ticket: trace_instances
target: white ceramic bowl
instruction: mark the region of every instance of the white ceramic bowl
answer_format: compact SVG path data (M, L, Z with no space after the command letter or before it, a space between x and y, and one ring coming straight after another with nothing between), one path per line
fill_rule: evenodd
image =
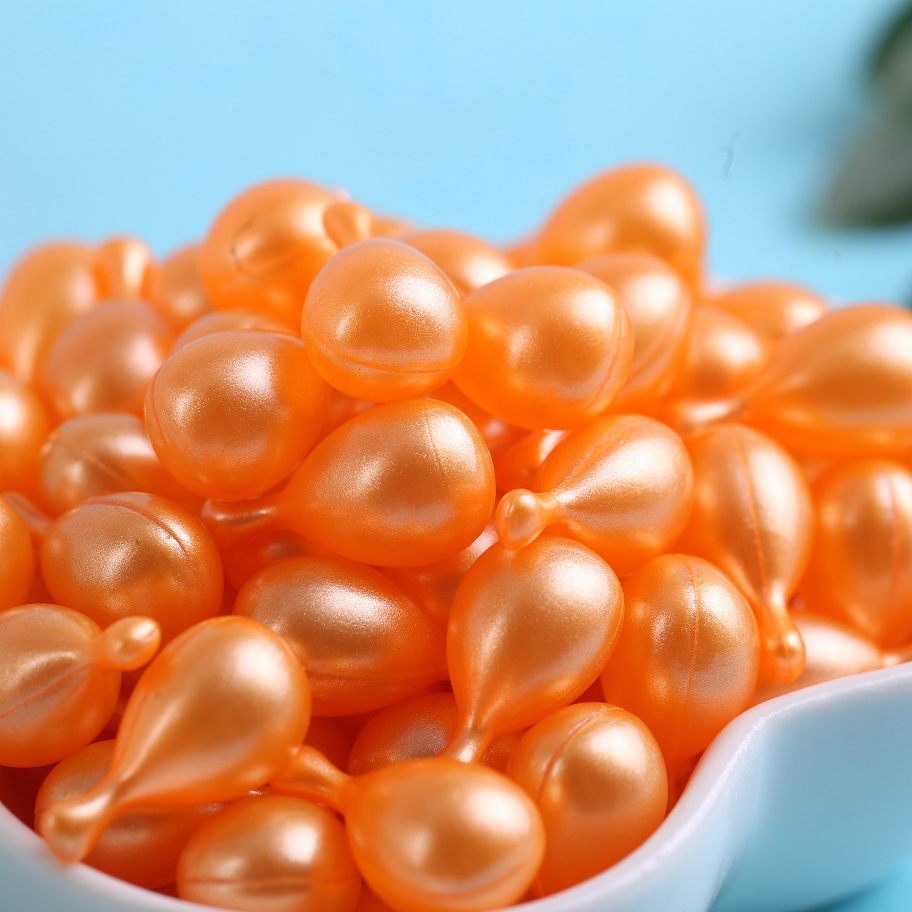
M677 806L656 833L642 847L607 872L571 890L521 908L536 912L706 912L782 912L809 908L843 897L881 879L912 856L912 664L818 685L755 707L735 720L711 744ZM0 908L6 912L173 912L204 908L132 887L83 866L65 867L52 859L37 836L0 806Z

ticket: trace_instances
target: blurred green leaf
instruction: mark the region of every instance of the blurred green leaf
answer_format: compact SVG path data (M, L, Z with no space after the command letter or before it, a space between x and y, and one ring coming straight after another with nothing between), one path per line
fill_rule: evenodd
M871 63L871 74L876 85L887 93L895 102L912 107L912 3L906 5L889 27L874 52Z
M883 225L912 219L912 115L908 109L894 104L883 104L875 111L843 162L825 196L821 214L825 221L837 225Z

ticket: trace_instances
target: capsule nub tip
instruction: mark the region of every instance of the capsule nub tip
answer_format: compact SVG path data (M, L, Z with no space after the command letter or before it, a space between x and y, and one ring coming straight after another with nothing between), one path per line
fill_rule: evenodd
M524 489L516 489L505 494L498 507L495 518L495 527L500 540L507 548L520 549L534 541L546 528L550 519L549 513L538 494Z

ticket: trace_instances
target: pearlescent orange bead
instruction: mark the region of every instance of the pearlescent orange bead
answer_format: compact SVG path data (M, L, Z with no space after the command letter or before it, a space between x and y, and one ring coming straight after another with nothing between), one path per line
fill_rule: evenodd
M98 295L92 268L93 250L86 245L73 243L55 243L39 247L26 254L13 268L0 297L0 361L22 382L33 383L38 380L40 369L52 344L62 329L72 320L94 306Z
M466 319L456 291L442 271L420 252L396 240L374 239L351 244L333 257L314 279L305 301L301 329L307 351L317 370L330 385L352 397L384 402L414 397L440 386L453 374L465 354L467 335Z
M178 895L183 899L201 904L246 912L354 912L361 889L361 877L355 865L343 825L332 812L309 801L276 795L267 795L247 799L224 810L201 827L190 840L182 853L177 878Z
M624 583L624 622L617 648L601 676L606 700L633 713L649 728L661 747L670 774L684 762L702 752L723 727L746 707L757 682L759 659L759 638L753 612L744 597L715 566L697 557L669 554L653 559Z
M533 887L539 895L550 895L588 879L611 866L638 847L655 831L665 816L668 794L668 778L659 745L649 730L637 717L618 707L592 701L559 709L535 725L522 737L511 758L507 773L532 797L542 814L546 835L546 853Z
M353 775L360 775L379 768L415 759L435 757L443 751L456 733L458 722L458 710L453 693L444 692L419 695L406 699L379 712L368 721L354 740L348 762L348 772ZM523 732L512 732L496 738L479 759L481 763L503 772Z
M812 488L815 503L816 527L810 563L802 585L802 593L809 609L846 623L882 649L898 648L912 641L912 472L898 463L872 459L834 465L820 476Z
M402 241L418 250L435 263L448 277L463 298L479 288L509 273L513 268L507 256L481 239L463 232L449 229L424 229L401 236Z
M139 301L100 303L100 305L73 320L60 334L48 353L41 374L41 389L59 419L95 412L126 412L142 415L147 387L169 352L173 341L172 329L163 318L147 304Z
M73 607L103 625L141 610L160 624L165 643L192 625L219 612L223 589L223 574L218 550L198 517L159 496L134 492L99 497L65 514L50 527L41 549L41 567L44 581L56 601Z
M6 498L0 496L0 611L24 604L31 587L34 573L34 550L28 528Z
M378 709L417 692L434 681L447 679L444 630L378 570L336 557L291 557L259 572L247 582L235 601L234 614L260 622L284 638L302 664L310 681L314 715L334 716L354 714Z
M786 450L767 435L741 425L727 424L713 427L689 439L688 444L695 473L695 499L690 521L680 545L720 567L748 599L757 617L761 639L761 658L766 672L784 683L798 678L806 660L800 636L786 610L807 565L813 533L813 508L810 493L800 468Z
M866 304L834 310L783 340L764 371L731 404L731 416L765 431L790 449L803 454L837 457L896 454L912 450L912 313L901 307L883 304Z
M190 510L197 510L201 501L169 475L161 464L148 438L142 419L127 413L96 413L72 418L64 422L46 439L38 458L40 500L53 516L58 516L92 498L124 492L141 492L162 496Z
M264 331L294 336L294 332L275 318L251 312L237 310L235 311L216 311L204 314L190 322L176 338L172 347L172 355L196 340L216 333L238 331Z
M657 257L641 254L605 254L580 263L577 268L593 275L609 286L617 293L630 319L634 342L633 355L626 381L611 406L613 412L652 412L669 389L682 367L686 354L691 318L691 299L687 288L675 272Z
M735 286L710 297L708 302L715 309L724 311L741 319L750 329L768 352L775 348L782 340L823 316L827 310L826 302L810 290L792 283L771 281L758 281Z
M319 546L346 558L377 566L422 566L448 557L476 540L490 518L494 499L494 477L490 454L476 428L458 409L433 399L416 399L377 406L352 419L328 436L312 451L281 492L244 503L207 502L202 516L223 546L234 547L255 534L283 529L296 532Z
M92 267L100 299L111 299L128 300L145 298L156 270L153 254L147 244L139 238L126 236L108 238L95 251L92 260Z
M555 429L576 427L599 415L612 401L628 375L633 349L633 334L627 314L614 292L590 274L559 267L535 267L515 271L479 289L463 301L469 328L469 341L464 360L453 378L456 385L472 400L499 419L527 429Z
M622 577L673 545L685 527L693 500L693 470L681 437L665 425L648 417L636 415L608 415L568 435L555 447L537 473L534 488L541 493L518 489L505 494L497 508L496 525L501 540L510 547L520 548L547 529L554 534L569 535L596 551Z
M102 834L95 847L84 860L86 864L112 876L149 889L154 889L174 882L180 853L189 839L203 823L220 809L221 805L212 804L186 807L140 806L119 816ZM35 804L35 819L39 818L52 804L80 796L101 781L110 769L115 747L113 739L92 743L62 760L49 774L39 790Z
M239 499L256 497L289 477L314 444L321 429L328 390L309 363L303 345L297 340L274 332L220 332L200 339L169 357L150 385L146 403L146 424L150 439L165 468L186 487L204 497Z
M677 173L663 166L643 163L620 167L600 174L575 190L561 202L546 221L538 238L536 256L538 262L568 265L605 253L647 253L659 257L675 270L691 288L697 289L700 284L705 238L704 216L700 202L691 186Z
M55 763L91 742L102 730L114 711L120 688L122 670L136 669L147 663L159 646L160 632L157 623L145 617L131 617L120 620L103 632L97 624L78 612L56 605L32 604L0 612L0 766L37 767Z
M861 673L884 667L890 661L875 645L848 626L830 618L809 612L795 611L792 616L805 644L807 660L804 671L795 681L788 683L778 682L762 674L751 702L753 705L802 688L849 675Z
M445 754L461 760L478 760L498 736L532 725L550 712L572 702L595 680L613 651L623 617L623 597L620 584L613 570L592 550L570 539L544 536L518 551L497 543L471 566L458 591L448 620L447 651L452 687L459 710L459 727Z
M199 318L212 311L212 304L202 283L198 265L201 248L197 245L189 245L174 252L161 262L150 278L148 290L148 299L155 308L171 325L174 331L180 331Z
M340 198L316 184L296 179L266 181L250 188L233 199L216 218L201 248L199 266L203 283L215 307L221 310L251 310L276 317L291 327L298 325L305 296L312 280L337 249L325 232L323 217L325 210Z
M15 490L31 495L36 491L36 474L35 465L39 451L48 434L49 426L44 406L32 389L5 371L0 370L0 490Z
M39 831L59 859L70 862L85 859L112 820L130 808L150 804L195 805L234 800L265 783L286 766L305 734L310 714L309 691L304 673L285 641L261 625L240 617L221 617L205 621L185 632L159 654L141 678L125 709L109 771L99 783L79 797L52 804L37 821Z

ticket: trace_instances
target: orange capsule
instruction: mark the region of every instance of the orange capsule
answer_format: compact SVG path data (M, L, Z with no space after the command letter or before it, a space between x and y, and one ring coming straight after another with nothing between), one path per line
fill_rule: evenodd
M172 345L171 354L176 353L198 339L221 332L247 331L264 331L294 336L292 331L275 318L251 312L237 310L235 311L217 311L206 313L189 323L177 337Z
M260 571L247 582L235 601L234 614L260 622L284 638L303 666L310 682L314 714L333 716L354 714L378 709L417 692L434 681L447 679L444 630L399 591L392 581L376 569L335 557L293 557Z
M201 248L199 266L203 283L215 307L220 310L251 310L275 317L291 327L297 327L308 286L337 248L327 235L323 223L324 211L339 200L338 196L312 183L294 179L266 181L247 189L229 203L216 218Z
M468 349L453 381L467 397L501 420L528 429L556 429L577 427L600 414L612 401L628 375L633 349L633 335L628 316L614 292L590 274L559 267L536 267L515 271L477 290L463 301L469 328Z
M86 864L112 876L149 889L154 889L174 882L180 853L189 839L206 820L221 809L221 805L211 804L181 808L151 805L138 807L121 815L104 831L95 847L84 860ZM34 815L37 820L50 805L77 797L97 785L110 769L115 747L113 739L92 743L64 759L50 772L39 790L34 808Z
M467 324L456 290L441 270L417 250L396 240L374 239L351 244L333 257L314 279L305 301L301 329L307 351L317 370L330 385L352 397L383 402L416 397L443 384L453 374L466 352Z
M535 487L540 493L515 489L504 496L497 508L496 525L501 540L510 548L521 548L547 529L555 534L569 535L595 550L622 577L674 544L687 521L693 499L693 473L687 452L679 436L664 424L642 415L609 415L570 434L556 446L537 474Z
M160 623L164 643L192 625L219 612L223 589L223 577L220 556L207 530L195 515L156 495L133 492L97 498L65 514L49 528L41 549L42 578L56 601L78 609L98 624L106 624L140 610Z
M611 568L589 548L569 539L543 536L519 551L497 544L484 553L468 571L458 591L450 615L447 638L447 655L454 695L459 708L459 727L445 755L465 761L479 760L499 735L527 727L551 712L572 702L595 680L613 651L623 616L623 598L620 583Z
M413 760L379 769L355 778L345 776L317 752L303 747L280 777L270 783L276 792L320 800L343 813L354 858L370 889L398 912L481 912L510 905L520 899L531 884L543 856L545 839L540 815L525 792L505 776L487 767L438 758Z
M823 473L812 488L816 509L816 529L810 563L802 585L804 599L811 610L846 623L882 649L898 648L912 641L912 472L899 464L884 460L870 459L835 465Z
M93 251L88 246L74 243L56 243L39 247L29 252L14 266L0 297L0 362L7 366L16 378L25 383L34 383L50 348L62 329L72 320L94 306L98 295L92 268Z
M705 242L705 223L701 204L692 187L677 173L665 167L652 164L634 164L604 172L576 189L560 203L547 220L538 237L536 257L538 262L570 266L603 253L647 253L659 257L675 270L692 289L699 288Z
M465 297L485 285L509 273L514 268L507 256L481 239L463 232L449 229L425 229L404 234L400 239L421 252L439 267L454 285L461 297Z
M245 503L207 502L202 516L223 546L233 548L252 535L280 529L290 530L336 555L376 566L422 566L452 555L476 539L490 519L494 498L494 480L490 454L474 425L459 410L433 399L416 399L380 405L357 416L329 435L312 451L281 492Z
M626 381L611 406L613 412L653 412L662 397L667 393L682 367L686 355L691 319L691 301L689 292L677 274L658 258L643 254L606 254L579 263L577 268L593 275L611 287L619 296L630 320L634 341L632 360Z
M302 536L289 532L263 533L245 541L241 545L226 552L223 558L226 579L235 592L239 592L246 582L257 573L281 561L289 558L322 553L320 549L309 544Z
M510 761L507 774L531 796L542 814L546 835L546 853L533 887L538 895L549 895L584 881L613 865L638 847L655 831L665 816L668 794L668 779L660 747L647 727L637 717L619 707L593 702L561 708L533 726L521 739Z
M39 488L42 504L56 517L92 498L124 492L141 492L159 495L193 511L199 508L200 500L169 475L161 464L148 438L143 421L136 416L124 413L96 413L72 418L62 423L47 439L38 457Z
M31 388L17 380L7 372L0 369L0 490L16 490L29 494L35 493L36 485L35 465L39 451L48 434L49 424L43 405Z
M786 609L808 564L813 531L813 507L808 487L797 464L784 448L765 435L741 425L727 424L713 427L691 438L688 443L695 473L695 495L693 511L681 545L712 562L728 575L747 598L756 614L761 638L761 658L767 673L786 683L800 676L805 660L803 643Z
M762 674L751 702L753 705L805 687L846 676L882 668L891 663L891 657L881 652L875 645L848 626L830 618L809 612L795 611L792 616L805 645L807 658L804 671L794 682L782 683Z
M333 203L327 207L323 214L323 226L328 237L339 249L361 241L369 239L374 236L375 220L373 213L366 207L353 201L346 200Z
M832 311L783 340L764 371L730 403L731 418L748 423L771 435L792 450L805 454L835 457L897 454L912 450L912 313L894 305L865 304Z
M453 693L443 692L418 695L399 702L377 713L363 727L353 743L348 762L348 772L353 775L360 775L379 768L415 759L435 757L445 749L457 731L458 710ZM503 772L523 732L511 732L496 738L479 759L481 763Z
M745 323L769 354L784 339L823 316L827 311L827 304L822 298L802 286L784 282L766 281L737 285L711 297L708 302L714 309L724 311L737 317Z
M353 912L358 902L362 881L349 847L344 826L332 812L309 801L277 795L252 797L223 810L194 834L181 855L177 878L178 896L191 902L246 912Z
M321 427L327 388L311 366L300 341L270 332L220 332L200 339L170 357L150 384L146 404L146 424L150 439L165 468L186 487L204 497L243 499L260 495L288 477L317 440Z
M28 528L8 500L0 495L0 612L13 607L24 604L31 587L34 573L34 550Z
M537 477L540 468L554 449L567 435L566 431L537 430L527 433L502 452L494 456L494 464L498 490L509 491L518 488L534 491Z
M78 612L57 605L33 604L0 612L0 766L37 767L55 763L91 742L103 729L114 710L120 688L122 671L143 667L156 652L161 637L157 623L145 617L123 618L103 632L93 621Z
M57 416L62 420L76 415L97 412L126 412L142 415L147 386L169 353L173 339L171 328L161 316L147 304L139 301L125 302L103 303L75 319L61 332L48 354L41 373L41 388Z
M759 664L759 638L754 616L746 600L725 576L710 563L699 558L674 553L655 558L624 582L625 619L616 651L601 676L606 700L631 712L645 723L660 745L671 776L687 760L701 753L720 730L746 707L756 684Z
M202 283L198 265L200 250L199 245L190 245L177 250L164 260L151 275L148 288L148 299L153 306L169 323L175 332L182 330L194 321L212 311L212 304Z
M153 279L156 269L152 252L146 243L138 238L127 236L109 238L98 247L93 255L92 266L99 298L126 300L145 298Z
M38 819L37 828L59 859L70 862L85 859L112 820L129 808L151 804L194 805L233 800L260 786L283 769L304 737L310 714L309 691L304 673L285 641L261 625L240 617L223 617L207 620L185 632L160 653L143 675L126 706L109 772L98 784L78 797L50 805Z

